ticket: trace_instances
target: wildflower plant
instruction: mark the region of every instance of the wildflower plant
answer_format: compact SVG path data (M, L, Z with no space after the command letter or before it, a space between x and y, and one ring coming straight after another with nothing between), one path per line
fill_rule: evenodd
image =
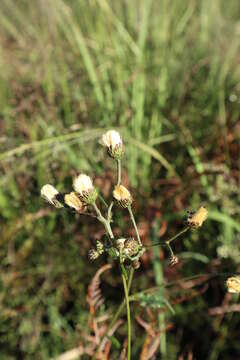
M141 239L135 219L132 207L134 200L130 190L125 187L122 183L121 172L121 166L124 153L124 145L120 134L114 130L109 130L101 137L101 143L106 149L107 153L116 164L117 172L117 180L112 193L112 199L104 214L100 206L100 202L104 201L96 189L92 180L88 175L81 173L73 179L73 189L70 193L64 194L59 193L52 185L47 184L42 187L41 192L41 196L49 203L58 209L63 208L70 209L80 214L94 215L97 220L104 226L107 237L106 242L97 241L95 247L89 250L89 259L93 261L100 257L103 253L107 253L118 263L122 279L124 294L124 298L110 324L106 332L106 337L111 328L117 320L125 303L126 308L128 327L128 337L127 358L131 359L131 322L130 299L130 292L134 271L140 267L140 259L145 251L154 246L167 246L170 256L170 266L176 265L179 261L172 248L171 243L190 229L198 229L207 218L208 213L205 207L200 207L199 211L189 213L186 222L186 226L178 233L167 241L163 241L144 246ZM135 237L128 237L123 234L119 238L115 236L112 226L113 222L113 211L115 205L126 211L127 210L135 231Z

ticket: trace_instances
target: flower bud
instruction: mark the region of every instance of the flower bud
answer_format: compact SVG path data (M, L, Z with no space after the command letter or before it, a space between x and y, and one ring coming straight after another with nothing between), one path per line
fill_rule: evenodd
M115 186L113 193L113 196L116 201L118 205L124 208L126 208L132 204L132 197L130 193L127 189L127 188L122 185L118 185L120 186Z
M100 255L104 252L104 248L103 244L99 241L97 241L96 244L96 249L99 255Z
M64 197L64 201L67 206L77 211L78 212L82 212L84 209L84 205L75 192L71 192L70 194L66 194Z
M102 136L102 143L107 149L110 156L115 159L119 160L122 158L123 152L123 145L122 140L120 135L117 131L113 130L109 130L104 134Z
M228 278L226 282L226 287L227 285L228 292L233 293L240 293L240 276L234 276L229 278Z
M124 246L124 244L126 240L125 238L120 238L119 240L118 238L116 242L117 248L119 251L123 250Z
M177 256L173 255L170 257L170 266L172 266L172 267L176 265L177 263L178 265L179 259Z
M194 228L198 228L202 226L203 222L207 219L208 213L207 209L205 207L201 206L196 212L192 213L188 216L187 221L188 226Z
M132 265L135 270L139 268L140 266L140 261L138 260L134 260L132 263Z
M84 203L89 204L93 204L96 200L97 196L97 192L93 185L92 181L90 177L84 174L81 174L75 178L73 182L73 186L75 191L78 193L80 198Z
M59 199L61 196L61 195L52 185L48 184L45 184L41 189L41 194L42 198L44 198L47 202L51 204L57 208L62 208L63 206L63 205L59 200Z
M98 254L97 250L93 249L90 249L88 253L89 259L93 261L94 260L96 260L99 256L99 252Z
M124 246L124 252L126 255L131 257L138 254L139 250L139 246L138 241L133 238L129 238L125 241Z

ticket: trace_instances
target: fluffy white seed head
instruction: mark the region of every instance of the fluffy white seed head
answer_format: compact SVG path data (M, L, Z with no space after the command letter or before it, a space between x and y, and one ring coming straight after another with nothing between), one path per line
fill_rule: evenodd
M102 135L102 141L103 145L109 148L111 147L113 149L117 147L115 146L122 146L122 140L120 135L117 131L113 130L109 130L109 131Z
M98 195L97 191L93 185L92 181L90 177L84 174L81 174L75 178L73 182L73 186L74 190L78 193L80 198L83 203L88 204L92 204L95 202Z
M84 195L84 193L87 193L93 189L93 185L92 181L90 177L84 174L81 174L75 178L73 182L73 187L75 191L81 195Z
M110 130L103 134L101 142L107 149L109 155L113 158L117 160L119 160L122 158L124 151L123 146L122 139L120 135L117 131L113 130Z
M41 195L45 200L51 204L56 207L63 207L63 206L56 198L56 197L59 193L56 188L49 184L45 184L41 189Z

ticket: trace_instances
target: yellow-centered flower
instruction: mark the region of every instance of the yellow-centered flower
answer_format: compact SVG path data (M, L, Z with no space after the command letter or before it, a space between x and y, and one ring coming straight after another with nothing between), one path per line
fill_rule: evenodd
M202 206L197 210L197 211L188 217L187 222L188 226L195 228L201 227L203 223L207 218L208 216L208 212L206 208Z
M75 192L71 192L70 194L66 194L64 197L64 201L66 205L75 210L78 212L79 212L83 211L84 207L84 205L80 199Z
M131 205L132 201L132 197L130 193L127 188L122 185L118 185L120 186L115 186L113 193L113 196L116 201L121 207L125 208Z
M240 293L240 276L234 276L229 278L228 278L226 282L226 287L227 285L228 292L233 293Z

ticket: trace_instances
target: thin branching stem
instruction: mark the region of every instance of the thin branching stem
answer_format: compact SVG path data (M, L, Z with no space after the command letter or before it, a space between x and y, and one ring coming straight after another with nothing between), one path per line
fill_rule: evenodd
M136 234L139 245L142 247L142 244L139 233L135 220L132 210L131 206L128 206L128 210L130 215L131 220L135 229Z
M112 201L108 209L107 217L109 224L111 222L112 218L112 208L114 204L114 202Z
M209 280L219 277L228 277L238 275L240 275L240 272L225 272L221 273L202 273L182 278L172 282L164 283L162 285L149 288L136 293L133 293L129 298L130 302L133 301L139 301L139 296L143 295L144 294L149 294L153 293L157 291L163 287L167 288L175 285L180 284L184 281L188 281L201 278L202 277L206 277L208 281Z
M98 218L98 219L102 224L103 222L104 228L105 226L106 231L109 235L111 239L114 239L114 237L111 227L110 222L104 217L103 216L100 210L97 206L96 203L93 203L93 206L97 214Z
M184 233L190 229L190 227L186 227L178 233L176 235L165 241L160 242L151 244L152 245L145 245L146 248L150 248L154 246L168 246L169 248L169 244L173 241L175 240Z
M108 209L108 205L104 199L101 194L98 194L99 200L102 202L106 209L107 207Z

